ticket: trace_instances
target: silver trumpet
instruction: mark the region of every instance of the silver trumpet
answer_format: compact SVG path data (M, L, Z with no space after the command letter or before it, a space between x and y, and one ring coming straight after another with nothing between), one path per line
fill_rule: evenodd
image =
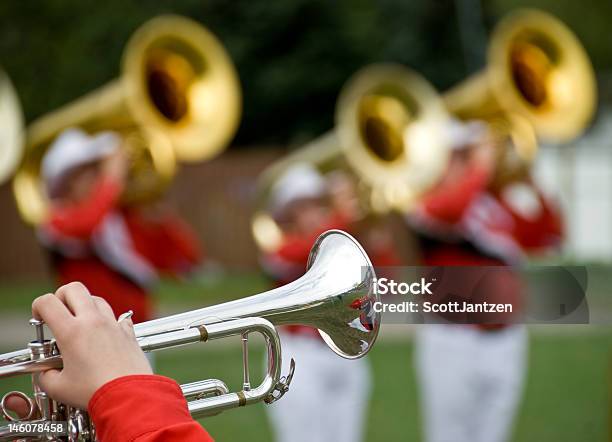
M279 399L289 388L295 364L292 359L289 373L283 377L281 373L281 347L278 333L275 326L297 324L315 327L332 351L344 358L355 359L364 356L375 342L380 327L380 315L374 311L373 304L379 300L373 289L374 269L366 253L354 238L342 231L331 230L319 236L311 250L306 273L302 277L287 285L250 297L149 321L135 325L135 334L142 350L146 352L232 336L241 336L243 351L243 385L241 391L231 392L223 381L214 378L181 385L191 414L195 418L217 414L225 410L259 402L271 403ZM0 428L0 441L19 440L54 440L85 441L95 440L95 430L85 410L77 410L55 401L38 387L35 373L49 369L62 367L62 359L53 339L45 339L40 321L31 321L37 328L37 339L29 344L27 349L0 355L0 378L24 374L32 374L34 395L32 399L20 392L9 392L0 402L0 410L7 420L32 423L68 422L68 434L59 437L46 434L34 437L24 437L14 432L14 421ZM253 332L261 334L265 340L268 364L265 376L259 386L251 387L248 360L248 335ZM20 420L10 415L4 407L7 397L17 394L30 404L28 416Z

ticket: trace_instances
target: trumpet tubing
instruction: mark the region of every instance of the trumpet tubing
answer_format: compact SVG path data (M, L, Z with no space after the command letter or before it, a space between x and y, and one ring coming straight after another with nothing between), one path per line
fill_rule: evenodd
M216 379L204 380L182 385L182 392L188 400L189 411L195 417L205 416L262 401L269 403L279 399L288 390L295 363L291 363L290 373L285 377L281 376L281 345L275 326L287 324L297 324L315 327L332 351L344 358L355 359L364 356L374 345L380 326L380 316L372 305L381 300L372 288L375 275L371 262L359 244L350 235L334 229L321 235L311 249L307 272L300 278L288 285L246 298L137 324L134 328L138 343L144 351L152 351L239 335L245 343L250 333L260 333L264 338L268 364L264 378L258 386L251 386L247 351L243 346L243 389L232 393L223 381ZM44 340L40 328L38 334L40 342L34 342L26 349L0 355L0 378L26 374L62 367L62 359L53 340ZM56 411L48 415L43 414L43 421L66 420L73 424L80 419L83 424L69 426L76 432L70 436L82 440L94 440L95 432L83 411L70 409L52 401L51 406ZM0 441L13 440L6 427L0 427ZM38 395L34 402L36 407L41 407ZM34 377L35 391L38 386ZM3 402L0 409L5 412Z

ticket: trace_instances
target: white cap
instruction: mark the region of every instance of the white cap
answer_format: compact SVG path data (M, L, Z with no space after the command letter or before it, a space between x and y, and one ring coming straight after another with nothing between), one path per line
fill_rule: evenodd
M452 150L461 150L469 147L479 142L488 129L486 124L480 120L461 121L457 119L451 119L447 127L447 136Z
M55 192L61 181L68 173L78 167L98 160L113 153L120 145L121 139L117 133L109 131L101 132L92 136L77 128L70 128L63 131L50 146L43 157L41 169L41 174L48 191L51 195Z
M271 189L270 208L273 213L277 213L285 209L288 204L296 200L322 197L326 192L326 182L322 175L312 166L306 163L297 163L289 168L275 183Z

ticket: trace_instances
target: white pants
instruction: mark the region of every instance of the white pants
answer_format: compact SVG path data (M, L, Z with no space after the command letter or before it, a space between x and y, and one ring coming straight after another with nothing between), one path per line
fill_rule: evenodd
M526 360L527 342L526 329L522 326L513 326L497 331L488 332L464 325L422 325L417 332L415 361L418 380L420 385L421 407L424 419L425 440L429 442L504 442L510 437L511 427L522 391Z
M370 376L368 364L364 359L354 360L346 360L336 355L320 340L315 337L283 333L281 337L283 356L283 375L287 374L290 360L294 358L296 363L295 374L289 390L278 402L266 407L278 442L358 442L362 440L367 405L370 389Z

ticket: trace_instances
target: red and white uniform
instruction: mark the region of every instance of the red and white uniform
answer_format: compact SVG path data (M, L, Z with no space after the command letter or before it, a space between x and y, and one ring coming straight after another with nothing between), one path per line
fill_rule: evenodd
M523 325L433 325L420 326L416 338L415 364L420 385L424 420L425 440L429 442L499 442L508 440L514 415L521 395L527 357L527 335ZM485 171L473 170L462 179L450 186L436 188L407 221L421 237L423 264L430 266L479 266L510 265L518 263L528 254L545 251L560 244L563 232L560 214L554 205L546 199L532 182L513 183L495 194L486 189L488 178ZM516 283L520 286L519 274L505 273L505 277L517 278Z
M563 227L559 211L532 182L513 183L495 194L487 190L488 174L475 168L459 182L435 189L409 217L408 222L422 237L426 245L422 251L424 265L500 265L517 263L530 253L544 252L560 245L563 233Z
M288 372L291 358L295 359L296 365L295 374L289 390L279 402L266 407L275 431L275 437L278 442L358 442L363 439L364 421L370 390L370 373L367 361L363 359L349 361L335 355L322 340L317 330L309 327L296 325L284 327L281 333L281 339L283 351L283 371ZM309 237L287 235L278 250L262 257L262 265L278 286L286 284L302 276L305 272L309 253L313 243L320 234L329 229L337 229L348 230L349 223L340 216L334 216L328 223Z
M159 375L132 375L118 378L105 384L95 392L88 405L88 410L95 426L97 439L101 442L212 442L213 440L203 427L190 416L185 399L178 384L173 380Z
M147 293L158 280L160 272L178 275L192 269L202 258L195 238L188 227L176 217L164 214L162 218L151 222L135 209L121 209L118 203L122 189L121 185L107 178L102 178L96 185L89 198L78 204L62 205L54 204L46 221L38 231L39 239L50 252L60 285L75 281L81 281L94 295L102 297L108 301L116 316L133 309L135 322L147 321L152 315L151 301Z

